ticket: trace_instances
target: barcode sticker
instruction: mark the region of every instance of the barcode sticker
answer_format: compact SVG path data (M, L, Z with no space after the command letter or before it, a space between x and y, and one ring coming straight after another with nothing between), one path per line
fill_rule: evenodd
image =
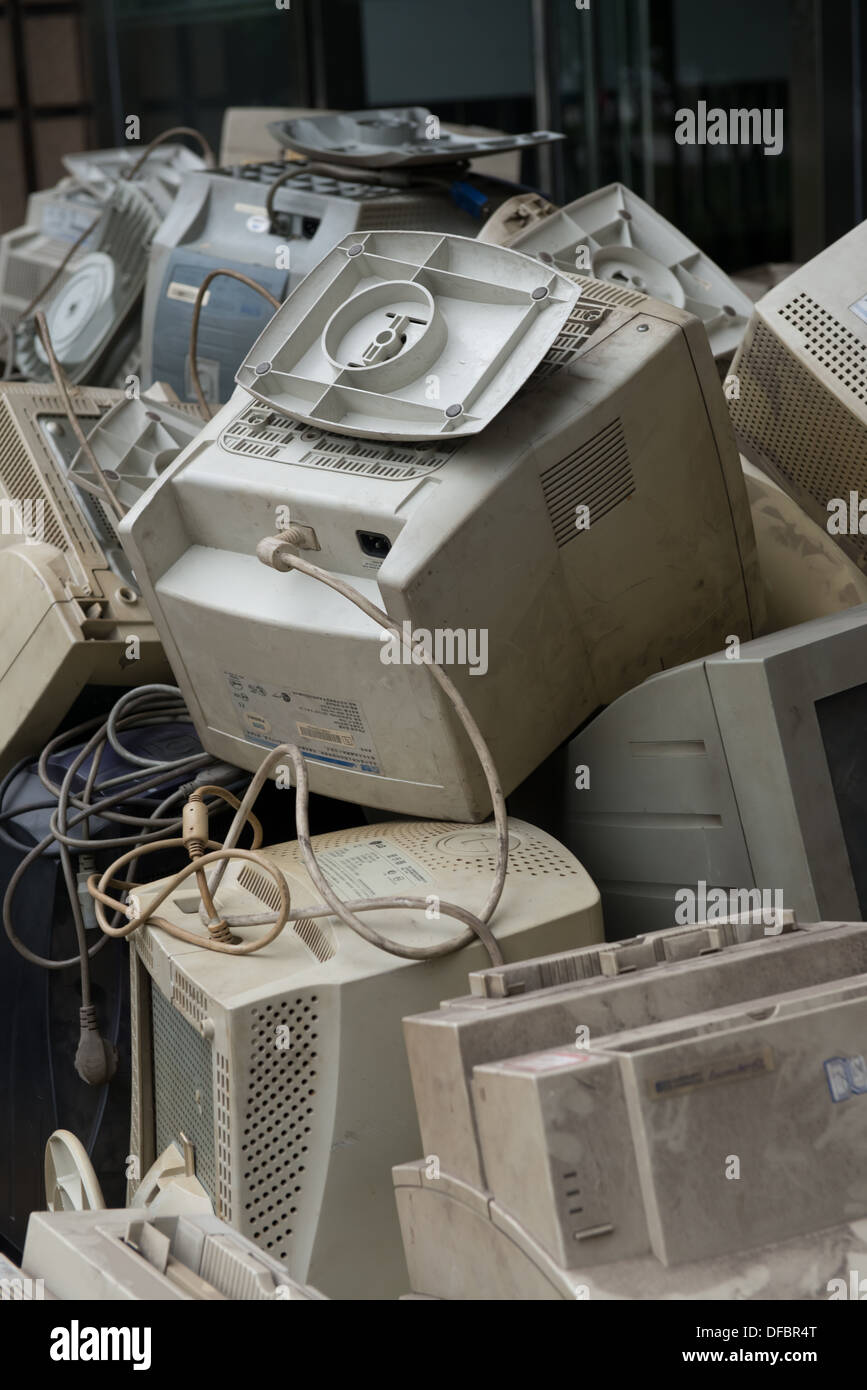
M282 742L296 744L308 759L335 767L376 775L381 773L372 733L362 708L354 701L337 695L298 691L235 672L225 672L230 694L246 740L272 749Z
M321 728L306 724L298 723L297 727L299 735L303 737L348 747L354 746L355 740L353 734L334 730Z

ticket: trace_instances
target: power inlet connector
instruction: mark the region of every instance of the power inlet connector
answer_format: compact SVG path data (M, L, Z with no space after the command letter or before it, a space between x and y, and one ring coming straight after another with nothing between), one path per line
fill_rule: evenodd
M287 572L291 567L288 557L296 550L309 550L318 551L320 548L313 528L300 525L293 525L271 537L263 538L257 545L256 550L257 558L264 564L281 572Z

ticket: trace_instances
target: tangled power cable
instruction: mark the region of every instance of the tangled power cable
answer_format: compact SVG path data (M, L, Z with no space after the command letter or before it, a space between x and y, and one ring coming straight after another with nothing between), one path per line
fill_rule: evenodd
M102 873L90 875L87 886L95 901L97 919L106 935L127 936L144 924L158 926L181 940L227 954L246 955L261 949L275 939L287 922L332 915L375 947L406 959L429 960L451 954L478 937L494 964L502 964L502 955L489 924L503 892L508 860L508 828L505 801L493 760L481 733L461 694L440 666L425 656L423 663L451 703L480 760L490 792L497 835L497 861L492 884L485 903L478 915L456 904L440 901L440 912L464 924L465 932L431 946L408 946L384 936L365 923L358 913L394 909L425 910L426 898L389 896L343 902L331 887L316 858L310 838L308 816L309 791L305 755L295 744L285 743L272 750L260 766L241 801L220 786L197 787L184 806L182 836L131 848ZM325 901L315 906L292 910L289 886L280 868L260 852L262 830L251 809L267 777L286 758L296 775L296 835L309 876ZM278 913L231 918L220 914L213 899L230 860L252 861L272 878L281 897ZM264 539L257 548L258 559L281 572L294 569L333 588L412 651L402 628L348 583L294 554L292 532ZM164 884L156 898L142 912L135 900L123 902L107 890L131 892L135 887L117 875L131 861L141 855L172 848L185 848L191 861ZM190 876L195 876L201 899L200 915L207 934L191 932L154 913ZM208 837L207 795L221 798L237 809L222 845ZM266 924L269 929L255 940L243 941L232 935L232 929ZM239 835L249 822L254 837L250 849L238 848ZM112 925L105 914L107 907L129 920L122 926ZM217 871L209 878L206 871L215 865Z

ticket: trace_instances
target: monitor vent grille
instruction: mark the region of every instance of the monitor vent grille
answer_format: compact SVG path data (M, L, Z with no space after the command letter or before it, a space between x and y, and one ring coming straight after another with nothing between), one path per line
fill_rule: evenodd
M496 867L495 838L491 835L491 848L477 841L478 848L462 850L457 838L462 828L451 822L395 822L388 825L388 843L406 851L432 872L453 870L457 865L467 865L480 872L493 872ZM511 840L508 867L508 874L573 876L580 872L567 851L560 852L557 846L519 831ZM316 850L324 850L362 842L362 830L354 829L349 831L336 831L316 836ZM368 839L373 842L381 838L382 827L370 826Z
M176 966L172 966L171 986L172 990L172 1003L195 1025L201 1024L207 1013L207 1000L203 991L196 986L179 971Z
M304 1190L313 1128L316 1121L316 1094L319 1069L317 995L292 997L252 1010L241 1150L243 1170L243 1225L253 1239L283 1260L292 1255L291 1242Z
M56 510L33 462L7 402L0 397L0 489L5 498L22 505L21 522L25 531L64 552L68 551L70 547Z
M50 264L30 260L25 256L9 254L2 289L3 296L23 300L27 303L36 296L54 273Z
M336 953L336 947L333 941L314 919L304 918L296 921L293 925L295 932L316 959L323 963L332 958Z
M802 292L779 310L779 315L803 336L805 350L823 367L828 371L863 404L867 401L867 353L862 342L830 312L818 304L808 295Z
M582 303L585 297L601 304L631 308L638 308L647 302L647 296L640 292L622 288L612 281L603 281L570 272L564 272L558 265L559 269L582 288Z
M126 1201L130 1204L141 1179L142 1141L140 1118L142 1101L141 1082L140 1077L142 1061L140 1050L141 1046L139 1022L143 1005L143 994L141 970L136 949L129 951L130 975L130 1054L132 1061L130 1072L130 1130L129 1153L138 1163L138 1171L128 1165L127 1176Z
M542 488L557 543L560 548L584 533L576 524L578 506L588 507L588 525L592 526L631 495L636 488L621 420L616 418L577 449L546 470L541 477Z
M730 401L731 417L747 451L764 457L798 493L807 495L823 511L832 499L848 499L849 493L863 491L867 453L867 426L846 408L782 346L778 338L760 322L736 364L740 396ZM867 561L867 537L856 535L846 538L863 566Z
M275 912L279 911L281 900L280 894L275 882L264 874L259 872L248 863L243 865L238 875L238 882L240 886L251 893L267 906Z
M416 195L410 195L379 200L360 207L356 230L413 230L424 227L446 233L475 235L477 225L471 214L462 211L446 196L422 198Z
M134 941L136 949L141 959L150 974L153 970L153 950L151 937L147 929L142 927L137 930L134 935Z
M328 432L255 405L247 408L229 424L221 437L221 445L230 452L290 464L383 478L389 480L404 480L426 475L442 467L459 446L461 441L431 446L382 444Z
M218 1201L217 1210L219 1216L228 1223L232 1223L233 1211L231 1181L231 1124L229 1063L221 1053L215 1050L215 1080L217 1197Z
M331 959L336 953L336 947L329 933L315 919L304 918L288 924L315 958L321 962ZM237 881L239 885L255 896L275 913L279 912L281 899L276 883L247 863L240 870Z
M567 277L582 286L582 295L574 306L558 335L529 379L528 386L540 382L575 361L596 329L610 313L611 305L606 302L605 287L602 283L591 280L584 280L569 274Z
M157 1155L172 1143L179 1144L179 1134L184 1133L195 1146L196 1174L213 1202L217 1196L213 1111L214 1087L211 1045L161 992L153 981L151 992L156 1143Z

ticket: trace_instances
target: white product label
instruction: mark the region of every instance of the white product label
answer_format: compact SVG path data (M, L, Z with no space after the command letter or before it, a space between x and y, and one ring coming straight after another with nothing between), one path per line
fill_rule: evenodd
M364 843L337 847L317 851L317 858L331 886L346 900L393 895L420 896L424 888L433 881L430 875L414 860L386 840L376 839Z
M195 285L190 285L183 282L170 282L166 292L166 298L173 300L191 304L195 302L199 287ZM207 306L212 292L208 289L203 296L202 305Z
M238 712L244 735L249 741L270 749L284 742L297 744L308 759L337 767L378 775L381 770L370 729L361 707L354 701L282 688L236 673L227 672L226 676L234 705Z
M867 294L849 306L851 311L864 321L867 322Z
M246 227L249 232L257 234L261 234L267 232L269 227L269 221L267 216L257 215L251 215L246 222Z

